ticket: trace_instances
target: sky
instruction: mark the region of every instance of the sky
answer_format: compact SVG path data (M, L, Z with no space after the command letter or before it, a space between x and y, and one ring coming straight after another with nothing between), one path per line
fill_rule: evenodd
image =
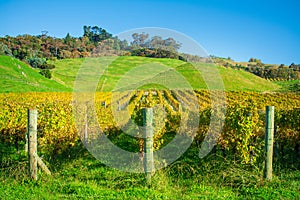
M182 1L160 0L113 0L99 1L58 0L44 1L0 0L0 37L7 35L14 36L25 34L40 35L42 30L48 30L48 35L61 38L69 33L73 36L79 37L83 35L83 26L86 25L102 27L114 35L133 29L147 27L157 27L169 29L179 32L191 38L204 48L208 54L221 57L230 57L236 61L247 61L252 57L261 59L263 63L274 64L284 64L288 65L292 63L300 64L300 1L294 0L277 1L255 0L186 0Z

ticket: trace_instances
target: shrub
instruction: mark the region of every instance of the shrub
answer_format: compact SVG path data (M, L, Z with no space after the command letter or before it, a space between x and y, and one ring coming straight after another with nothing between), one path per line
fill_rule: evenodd
M184 61L185 59L185 58L181 56L176 52L170 51L166 49L154 48L138 48L140 49L135 49L130 52L132 56L153 57L151 58L168 58L179 59Z
M40 72L40 74L49 79L53 78L52 77L51 72L49 69L42 69Z
M39 68L43 65L47 63L46 62L43 58L34 57L32 58L28 58L27 61L33 68Z
M54 69L55 67L56 66L52 64L48 64L46 63L42 65L38 68L43 69Z

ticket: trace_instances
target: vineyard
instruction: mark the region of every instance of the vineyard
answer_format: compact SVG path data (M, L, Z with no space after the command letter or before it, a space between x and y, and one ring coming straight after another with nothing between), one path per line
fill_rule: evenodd
M299 159L300 135L299 125L300 117L300 99L298 93L267 93L245 92L226 92L226 113L223 128L214 151L221 151L223 156L233 155L240 163L253 164L263 156L263 141L264 135L265 105L275 105L275 125L276 129L275 136L275 154L283 160L295 161ZM131 123L141 125L141 115L140 111L142 107L154 107L154 148L159 149L172 140L172 135L178 131L181 120L185 120L184 114L186 108L198 114L199 125L195 132L185 132L192 136L197 144L201 144L207 133L213 111L211 103L211 95L209 91L203 90L192 91L174 90L150 90L141 91L105 92L96 92L94 104L98 122L104 134L108 135L112 140L122 137L126 134L122 130ZM39 152L46 156L55 156L67 151L71 147L79 143L83 139L82 130L78 131L75 125L72 93L25 93L19 94L0 94L0 123L1 142L13 146L18 150L24 144L27 120L27 109L35 107L38 111L38 141ZM131 136L130 140L133 151L143 151L143 139ZM91 109L91 102L85 102L87 114Z
M0 200L33 199L80 199L135 200L258 199L273 200L300 199L300 38L299 1L276 2L260 1L147 1L94 1L90 2L58 1L1 1L0 8L3 20L0 32Z

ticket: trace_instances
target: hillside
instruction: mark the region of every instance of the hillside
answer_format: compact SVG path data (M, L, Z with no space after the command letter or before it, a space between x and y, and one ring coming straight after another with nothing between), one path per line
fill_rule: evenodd
M38 73L39 72L20 61L11 57L5 56L0 56L0 83L1 85L0 92L24 92L35 91L39 92L52 91L72 91L79 68L86 65L97 66L91 68L91 72L96 74L99 70L99 64L108 63L109 58L113 60L113 61L105 71L99 80L98 90L109 91L115 89L116 85L124 76L129 80L126 81L131 83L137 80L131 80L127 73L139 66L145 66L142 71L133 73L141 73L141 75L150 74L153 70L149 64L169 68L173 68L182 75L194 89L207 89L205 82L200 74L196 71L192 65L179 60L163 58L153 58L129 56L119 57L117 59L110 57L91 58L86 60L83 58L57 60L53 62L56 66L56 68L52 70L52 80L47 79ZM222 77L226 91L237 91L241 90L246 91L255 91L259 92L268 91L279 91L280 86L271 82L244 71L221 67L217 67ZM169 72L160 74L156 79L164 80L171 82L177 87L175 79L169 77ZM202 69L208 69L208 65L203 64L199 67ZM150 78L152 77L145 77L145 79ZM145 70L149 70L149 72L143 71Z
M50 80L40 75L38 71L34 69L22 62L14 58L7 56L0 56L0 92L29 92L33 91L37 92L54 91L70 91L72 90L60 84L53 80Z
M182 61L178 60L163 58L153 58L129 56L118 57L118 58L112 62L105 72L104 72L99 81L98 90L109 91L114 89L118 81L124 77L131 70L136 67L154 63L160 66L172 67L184 77L194 89L207 89L207 87L201 75L200 75L194 70L193 66ZM278 91L280 87L277 85L271 82L244 71L221 67L217 67L222 77L226 91L237 91L241 90L246 91L255 91L259 92L268 91ZM79 58L77 59L68 59L58 60L54 62L56 68L52 71L53 79L67 87L73 87L78 70L83 66L87 65L87 63L97 66L103 62L105 58L92 58L87 61L83 58ZM200 67L205 68L210 66L202 64ZM97 71L97 67L90 69ZM133 80L127 79L130 81L135 81ZM144 72L146 75L148 72Z

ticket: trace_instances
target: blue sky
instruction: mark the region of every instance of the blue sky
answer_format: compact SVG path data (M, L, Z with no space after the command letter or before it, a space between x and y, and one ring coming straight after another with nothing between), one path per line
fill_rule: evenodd
M253 0L207 0L203 1L189 0L182 1L160 0L146 0L116 1L112 0L100 1L76 1L62 0L42 1L0 0L0 15L1 19L0 36L25 34L40 35L42 30L47 30L49 35L57 37L64 37L68 32L73 36L82 36L84 25L97 25L114 34L136 28L149 27L158 27L172 29L187 35L192 38L205 48L209 54L224 57L230 57L237 61L248 61L250 57L260 58L265 63L283 63L288 65L292 63L300 63L300 1L294 0L277 1Z

